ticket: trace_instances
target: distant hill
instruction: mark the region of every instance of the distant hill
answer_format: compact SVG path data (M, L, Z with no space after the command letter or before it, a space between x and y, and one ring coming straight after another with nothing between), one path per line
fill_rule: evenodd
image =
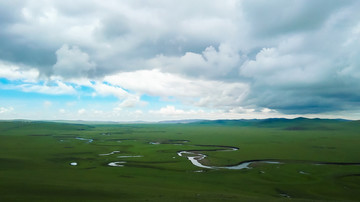
M160 121L157 123L170 123L168 124L173 123L183 123L181 124L193 123L206 121L207 120L199 119L186 119L184 120L172 120Z
M171 120L156 122L147 122L141 121L123 122L101 121L92 121L70 120L37 121L25 120L4 120L0 121L0 122L15 123L21 124L25 123L29 124L39 124L44 123L48 124L52 123L78 125L85 125L92 126L90 125L125 124L187 124L209 126L215 125L216 126L231 126L248 127L281 128L285 130L306 130L310 129L315 130L328 130L335 129L341 127L360 127L360 121L353 121L342 119L326 119L312 118L314 119L300 117L292 119L280 118L258 119L240 119L234 120L230 119L216 120L190 119L180 120Z
M258 119L250 119L228 120L208 120L196 122L192 124L207 125L217 125L222 126L220 125L229 126L243 126L264 127L283 128L287 130L296 130L319 129L330 129L334 127L338 124L342 125L340 124L347 122L356 122L343 119L322 119L316 118L312 119L300 117L293 119L280 118Z
M245 126L249 126L253 125L260 120L256 119L244 119L234 120L230 120L224 119L226 120L207 120L196 122L194 122L194 124L209 125L228 125Z

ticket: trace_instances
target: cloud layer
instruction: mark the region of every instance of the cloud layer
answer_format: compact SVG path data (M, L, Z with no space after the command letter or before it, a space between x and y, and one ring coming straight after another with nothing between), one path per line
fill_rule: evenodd
M102 96L114 96L117 100L115 109L135 108L137 115L143 115L143 108L154 104L143 98L149 96L160 100L163 104L156 109L150 108L151 114L180 114L184 115L203 114L210 110L219 110L225 113L259 113L268 110L282 114L343 114L360 110L360 14L360 2L353 0L313 0L242 1L226 0L209 2L204 0L171 2L130 0L122 1L110 0L105 2L96 0L86 1L43 1L26 0L22 1L0 1L0 77L8 81L0 83L0 88L54 95ZM78 114L84 114L92 110L80 108ZM9 110L2 106L2 114ZM173 102L181 106L174 107Z

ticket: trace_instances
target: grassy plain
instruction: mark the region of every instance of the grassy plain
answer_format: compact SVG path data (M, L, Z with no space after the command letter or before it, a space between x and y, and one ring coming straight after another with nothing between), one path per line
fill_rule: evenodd
M75 124L21 121L0 121L0 201L175 201L315 201L360 201L360 195L360 122L356 121L295 119L296 120L276 119L260 121L208 121L186 124ZM234 165L244 161L255 160L280 160L282 164L268 164L260 162L251 164L251 169L234 170L222 169L208 169L196 167L185 157L178 156L177 151L197 151L208 156L201 162L206 165L217 166ZM238 151L210 151L222 149L215 145L237 147ZM110 167L109 162L125 161L122 167ZM112 150L121 152L108 155ZM70 162L76 162L77 166L71 166Z

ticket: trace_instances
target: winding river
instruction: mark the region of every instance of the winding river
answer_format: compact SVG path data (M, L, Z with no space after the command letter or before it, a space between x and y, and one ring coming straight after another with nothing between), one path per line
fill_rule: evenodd
M194 165L201 168L214 169L226 169L235 170L248 169L250 168L249 165L256 162L271 164L280 164L283 162L278 161L258 160L248 161L242 162L236 165L228 166L208 166L201 163L201 159L202 160L206 158L206 155L200 153L196 153L191 151L181 151L177 153L177 155L183 157L187 157L191 162ZM225 150L228 151L230 150Z
M199 168L214 169L226 169L233 170L250 169L252 164L256 163L275 164L298 163L302 164L325 165L360 165L360 163L355 163L335 162L331 162L311 161L291 160L269 159L260 159L244 161L239 163L235 165L223 166L216 166L204 165L204 164L200 162L207 157L206 155L201 153L203 151L222 151L226 152L239 150L239 148L235 147L228 146L214 145L194 145L192 146L209 147L217 147L222 149L214 149L192 150L187 150L179 151L177 152L178 156L182 157L186 157L193 165L199 167ZM309 173L302 172L301 170L301 174L307 174Z
M221 166L216 166L206 165L201 162L208 156L200 152L213 151L218 151L227 152L236 151L240 149L236 147L217 145L189 145L187 146L208 147L215 147L219 149L210 149L188 150L182 150L177 152L178 156L187 158L193 165L200 168L217 170L222 169L235 170L248 169L252 169L251 164L257 163L270 164L284 164L293 163L302 164L323 165L360 165L360 163L331 162L310 161L292 160L268 159L259 159L244 161L239 163L235 165ZM154 145L167 144L178 145L182 145L189 142L188 140L170 140L167 142L147 142L150 144ZM118 161L116 162L112 162L108 163L108 166L117 167L123 167L126 161ZM123 158L144 157L140 155L129 156L118 156L118 158ZM105 154L98 154L101 156L105 156L114 154L120 151L115 151ZM307 175L310 174L302 171L299 171L300 175L301 174ZM81 138L81 140L87 140L90 142L92 142L87 139ZM200 172L201 171L195 171Z

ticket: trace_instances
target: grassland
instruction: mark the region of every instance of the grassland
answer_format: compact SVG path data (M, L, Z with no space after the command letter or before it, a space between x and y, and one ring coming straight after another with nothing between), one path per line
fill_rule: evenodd
M185 124L79 124L21 121L0 121L0 201L175 201L330 201L360 201L360 177L360 122L356 121L295 119L296 120L276 119L260 121L207 121ZM186 158L176 154L180 151L194 151L208 156L200 162L209 166L224 167L246 161L257 160L279 160L281 164L270 164L259 161L250 164L250 169L233 170L225 169L209 169L196 167ZM235 151L223 151L225 146L239 148ZM112 162L121 162L122 167L108 166ZM69 165L76 161L76 166Z

